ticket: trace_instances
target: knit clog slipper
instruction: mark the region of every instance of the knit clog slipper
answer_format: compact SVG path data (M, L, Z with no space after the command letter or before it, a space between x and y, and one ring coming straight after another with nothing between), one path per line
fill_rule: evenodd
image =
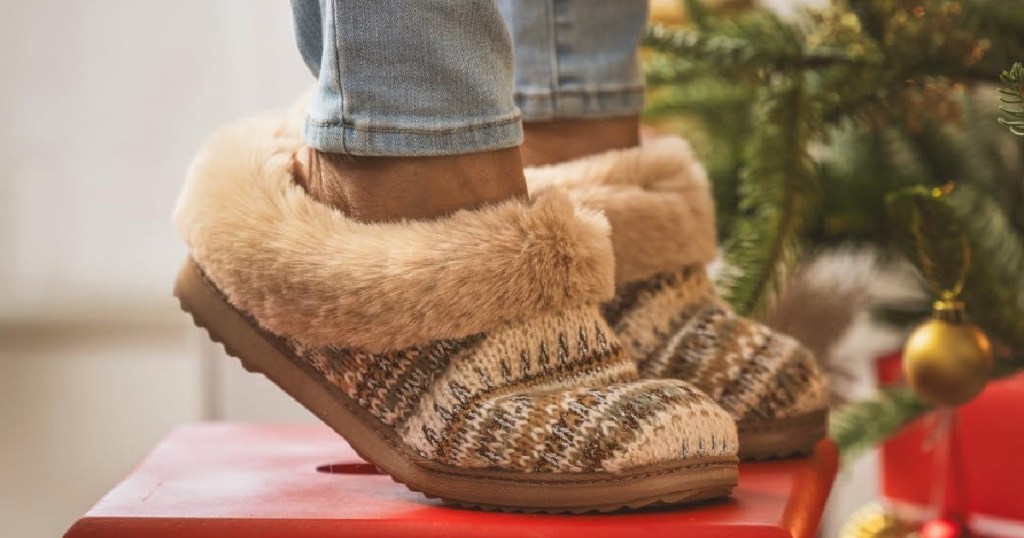
M286 116L272 116L231 124L214 135L193 164L174 218L191 251L174 288L183 308L249 370L262 373L343 436L364 457L410 489L453 503L490 509L559 512L607 511L659 503L684 503L728 494L737 481L736 430L730 416L692 385L676 380L643 380L600 314L599 304L614 293L613 258L607 220L600 213L575 206L562 192L543 192L528 201L510 201L437 220L374 224L362 223L312 199L293 182L291 162L301 143L297 124Z
M610 152L563 164L526 170L530 191L542 191L553 186L567 192L579 205L604 211L610 221L616 265L616 291L614 299L603 305L604 316L637 364L642 378L652 379L669 378L690 382L717 401L737 421L741 458L764 458L807 452L827 431L827 386L813 355L795 340L734 313L717 294L704 268L716 255L714 209L706 174L687 143L679 138L661 138L638 148Z

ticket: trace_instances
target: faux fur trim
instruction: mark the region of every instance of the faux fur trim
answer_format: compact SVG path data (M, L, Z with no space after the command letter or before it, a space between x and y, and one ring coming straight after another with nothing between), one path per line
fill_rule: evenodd
M611 222L616 265L616 283L620 284L646 279L658 273L677 270L688 265L708 263L715 258L717 245L714 205L706 172L687 142L677 137L666 137L650 141L637 148L612 151L561 164L527 169L526 176L531 193L554 187L565 189L573 199L587 207L602 210Z
M373 224L354 221L331 207L316 202L294 183L291 171L292 155L302 144L293 113L238 122L214 133L192 165L174 215L175 224L191 249L191 255L233 305L253 316L266 330L313 345L335 345L381 352L448 338L458 338L485 331L497 325L612 297L614 289L613 261L608 222L599 212L578 207L564 193L546 191L527 201L511 201L477 210L460 212L439 220Z

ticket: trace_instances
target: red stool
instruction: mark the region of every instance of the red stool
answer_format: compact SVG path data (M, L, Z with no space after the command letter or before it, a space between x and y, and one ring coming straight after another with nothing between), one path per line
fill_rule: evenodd
M184 425L171 433L131 474L104 497L66 532L66 538L107 538L358 537L427 537L478 536L491 538L664 536L707 537L814 537L837 467L837 453L831 441L821 441L809 458L742 464L739 485L731 498L688 506L604 515L535 515L496 513L449 507L411 492L361 461L341 438L325 427L298 425L274 426L217 424Z

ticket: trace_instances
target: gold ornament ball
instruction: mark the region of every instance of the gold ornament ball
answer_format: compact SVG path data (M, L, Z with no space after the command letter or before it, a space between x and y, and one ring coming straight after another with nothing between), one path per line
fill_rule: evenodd
M908 383L922 399L934 405L953 406L965 403L981 392L989 378L993 365L992 345L986 335L974 325L964 322L953 322L941 319L932 319L918 327L912 332L905 346L903 356L904 373Z
M844 525L840 531L839 538L908 538L912 533L913 529L890 514L878 504L870 504L858 510Z

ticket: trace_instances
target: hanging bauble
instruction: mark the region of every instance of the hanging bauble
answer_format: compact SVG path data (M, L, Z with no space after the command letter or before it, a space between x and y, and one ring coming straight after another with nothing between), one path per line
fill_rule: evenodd
M946 518L941 518L928 521L923 524L918 534L920 538L960 538L968 535L963 526L953 520Z
M991 374L993 366L992 346L984 332L964 320L964 303L951 299L942 299L935 303L932 319L917 327L911 334L904 348L903 357L904 374L908 383L923 400L934 405L947 406L961 405L974 398L983 389Z

